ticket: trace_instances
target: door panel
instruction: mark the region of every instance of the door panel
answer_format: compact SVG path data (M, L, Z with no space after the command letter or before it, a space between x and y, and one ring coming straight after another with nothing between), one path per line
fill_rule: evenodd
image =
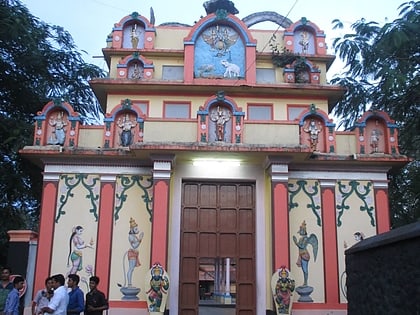
M256 289L255 284L256 280L255 259L255 183L228 183L218 182L202 183L201 182L183 182L182 199L181 245L180 270L179 314L198 314L198 301L200 292L199 277L200 260L229 258L236 263L236 272L233 278L236 283L235 289L236 293L236 315L255 315L256 309Z

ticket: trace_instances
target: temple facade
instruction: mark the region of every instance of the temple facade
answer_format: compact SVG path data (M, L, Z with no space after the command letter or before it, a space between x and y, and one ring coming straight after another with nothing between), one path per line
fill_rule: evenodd
M293 314L347 314L344 251L361 239L388 231L390 227L387 171L408 162L398 151L398 130L392 119L384 112L367 111L350 130L338 131L329 114L345 91L342 87L327 84L326 73L335 57L327 53L324 31L306 17L294 22L275 12L256 13L242 19L238 18L236 9L230 1L207 1L205 15L192 26L176 23L155 24L154 18L134 12L115 23L103 49L104 57L109 67L109 78L92 79L90 83L105 113L104 124L95 126L85 125L69 103L53 99L35 116L34 144L21 149L21 154L42 168L44 183L34 288L43 288L45 277L57 273L78 273L82 279L80 286L86 293L89 275L98 275L101 280L99 287L109 298L111 314L145 314L167 310L172 315L196 315L203 304L222 304L231 306L232 314L260 315L281 310L279 305L289 303ZM294 284L287 298L280 298L271 277L276 274L288 276ZM266 21L274 22L274 30L260 30L253 26Z

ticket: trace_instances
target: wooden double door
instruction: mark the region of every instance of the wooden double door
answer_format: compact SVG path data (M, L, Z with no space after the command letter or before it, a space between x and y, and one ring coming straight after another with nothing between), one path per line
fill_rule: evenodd
M180 266L179 314L186 315L198 315L200 294L199 279L200 260L216 259L221 260L228 258L235 263L235 274L232 278L235 282L235 307L237 315L256 315L256 278L255 255L255 183L205 182L183 181L181 215L181 243Z

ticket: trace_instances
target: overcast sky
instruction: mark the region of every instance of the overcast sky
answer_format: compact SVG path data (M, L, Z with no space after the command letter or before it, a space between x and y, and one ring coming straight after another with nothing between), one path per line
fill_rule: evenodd
M104 69L108 70L105 63L101 58L94 58L102 55L102 48L106 47L106 37L111 32L113 25L121 20L125 16L135 11L150 19L150 8L153 7L157 25L166 22L178 22L191 25L201 17L207 15L203 6L204 1L189 0L52 0L20 0L33 15L48 23L64 27L72 36L78 48L87 52L84 58L87 62L96 64ZM241 19L252 13L266 11L274 11L287 17L294 22L298 21L301 17L306 17L325 31L327 38L327 43L337 35L337 31L333 31L331 21L337 18L349 25L362 18L371 21L383 23L387 20L391 21L398 17L399 11L398 6L407 1L401 0L322 0L318 1L310 0L237 0L233 3L240 13L236 16ZM271 28L276 29L277 25L271 24ZM262 27L260 23L252 28ZM334 54L330 49L329 53Z

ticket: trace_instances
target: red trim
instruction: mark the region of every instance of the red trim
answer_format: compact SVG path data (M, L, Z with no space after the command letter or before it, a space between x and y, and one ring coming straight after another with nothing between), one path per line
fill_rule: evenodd
M110 263L104 263L105 262L109 262L111 257L112 240L113 220L113 210L115 190L115 183L106 182L101 184L100 212L98 226L98 235L97 240L98 240L95 264L96 264L95 270L96 270L95 274L102 280L100 281L108 287L103 289L109 292Z
M337 235L336 226L335 198L333 188L322 188L323 221L323 232L324 254L325 259L324 264L325 272L324 270L326 297L325 295L326 304L331 303L339 303L339 288L338 265Z
M377 233L379 234L384 233L389 231L391 226L389 209L388 198L388 194L387 189L376 189L375 192L376 215L377 225Z
M153 199L153 211L152 234L151 265L158 262L166 269L167 255L167 247L168 239L167 230L168 220L169 190L169 186L167 181L163 180L157 180L154 186Z
M273 217L273 227L272 225L273 233L273 247L274 269L280 268L283 264L286 268L290 269L290 263L289 259L290 255L289 244L289 231L288 208L288 198L287 183L281 183L273 183L273 203L272 207L273 211L272 215Z
M52 249L55 221L56 203L58 186L58 182L44 182L44 185L42 199L41 213L39 229L39 240L38 244L42 244L37 249L37 253L34 283L34 294L40 289L45 287L45 279L50 276L50 272Z
M347 308L347 304L331 303L304 303L294 302L292 306L292 309L303 309L314 310L318 309L323 310L331 309L332 311L333 309L340 310L346 310Z
M147 309L147 302L145 301L109 301L109 304L110 308L124 308L131 309L129 308Z

